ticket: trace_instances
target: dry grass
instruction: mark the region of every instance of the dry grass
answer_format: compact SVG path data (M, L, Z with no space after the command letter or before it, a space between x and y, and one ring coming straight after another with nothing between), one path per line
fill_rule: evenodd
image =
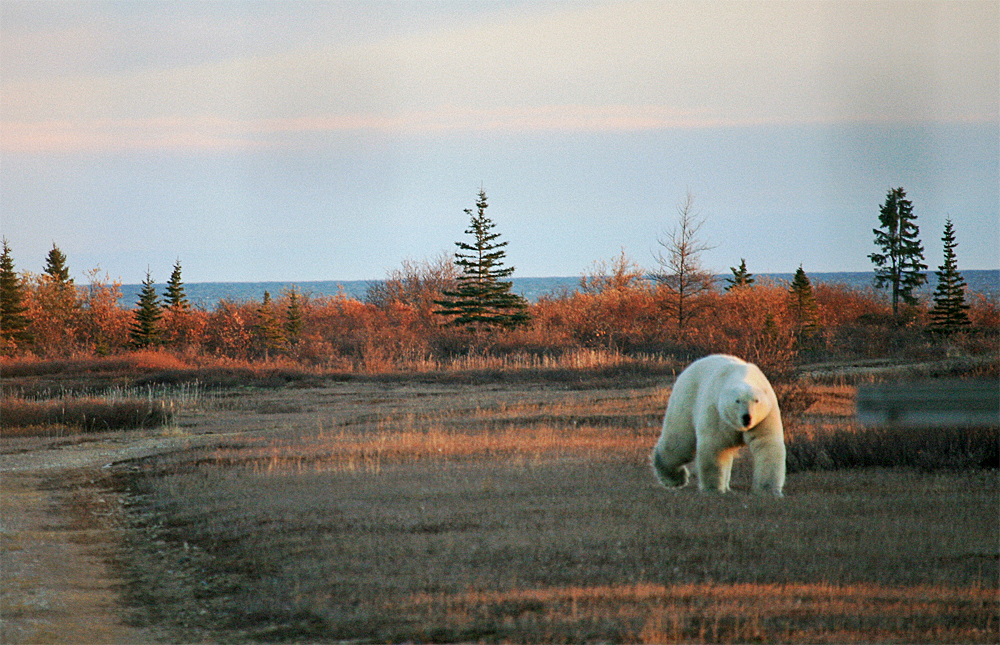
M608 433L606 428L579 426L572 429L549 426L538 426L519 430L512 429L488 434L472 434L436 427L421 431L383 431L364 437L344 433L336 436L322 436L313 445L274 446L261 450L265 454L255 457L247 450L216 450L210 458L219 465L250 464L254 472L265 472L271 474L361 470L378 474L384 466L433 460L454 462L476 460L531 461L559 458L607 459L626 455L634 461L641 461L649 450L649 433Z
M995 469L1000 468L1000 427L914 429L910 428L862 428L853 423L800 428L786 438L789 471L832 470L847 468L906 467L927 471L974 468Z
M202 467L193 472L133 483L131 591L146 620L173 627L179 640L292 641L321 642L354 639L378 641L623 642L670 640L721 642L840 642L848 634L853 641L990 642L998 636L995 544L998 530L989 511L997 493L995 477L868 472L799 475L784 501L671 493L652 484L645 464L564 462L514 463L418 463L383 468L378 472L327 472L278 477L229 468Z
M996 642L998 630L996 471L965 468L926 473L911 469L846 468L792 474L783 501L748 497L749 459L738 459L731 496L702 496L692 489L672 492L657 485L647 466L666 396L659 388L573 390L551 385L479 386L401 383L368 383L241 395L216 413L202 413L192 432L216 432L235 424L255 429L229 445L148 459L118 474L117 485L128 496L127 545L119 560L137 622L165 626L176 641L246 642L725 642ZM800 441L845 427L854 442L865 438L850 431L852 389L823 389L799 422Z
M578 642L601 633L601 622L611 616L630 627L622 630L623 640L640 643L697 643L796 642L806 640L813 643L884 642L920 642L930 625L936 625L943 640L961 640L968 633L949 624L948 616L970 618L997 601L993 589L960 590L948 587L893 588L870 584L852 585L808 584L708 584L665 585L643 583L631 585L529 589L500 592L467 592L455 594L414 594L400 610L426 625L426 640L457 635L480 636L491 633L490 627L502 619L509 632L542 626L550 642L561 637ZM985 634L992 623L987 615Z
M813 385L808 388L813 401L803 413L786 420L786 443L788 450L788 467L790 472L860 468L908 467L926 471L975 468L1000 469L1000 427L956 428L864 428L855 419L855 388L851 386Z

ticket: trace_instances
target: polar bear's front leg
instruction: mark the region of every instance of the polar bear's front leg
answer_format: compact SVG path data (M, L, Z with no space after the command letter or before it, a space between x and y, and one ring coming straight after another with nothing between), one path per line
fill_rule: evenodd
M755 493L771 494L777 497L783 496L782 490L784 485L786 466L786 450L782 435L776 436L752 437L748 443L753 460L753 477L752 488Z
M738 447L705 445L700 445L697 452L697 462L699 485L699 490L703 492L728 492L732 466Z

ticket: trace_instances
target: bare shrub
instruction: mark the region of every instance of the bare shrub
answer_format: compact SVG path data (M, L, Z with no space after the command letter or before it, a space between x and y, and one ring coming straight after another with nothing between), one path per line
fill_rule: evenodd
M713 291L714 279L712 274L701 267L700 254L715 247L699 238L699 232L705 221L694 209L694 195L688 190L685 200L677 205L678 223L669 233L656 239L662 250L654 256L660 268L653 276L665 293L663 301L672 318L676 321L676 331L680 337L685 333L688 319L696 315L703 303L697 296Z
M597 261L592 264L590 270L581 277L580 284L581 291L585 293L605 293L613 291L623 292L638 287L642 287L645 280L645 270L628 256L623 248L619 256L610 262L602 261Z
M385 279L369 285L364 298L365 302L380 307L386 307L393 303L401 303L411 306L423 314L430 314L437 306L434 301L441 299L444 291L455 290L459 273L452 255L443 252L434 258L422 261L404 260L399 268L388 271Z

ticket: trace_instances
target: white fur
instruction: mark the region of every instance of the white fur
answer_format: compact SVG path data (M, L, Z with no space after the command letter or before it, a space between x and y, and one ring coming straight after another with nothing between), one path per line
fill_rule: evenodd
M785 477L785 448L779 407L773 388L759 368L736 357L724 355L710 355L694 362L679 375L670 396L661 434L652 455L654 471L660 482L669 487L681 487L687 483L689 471L686 465L693 461L698 475L699 489L704 492L728 492L733 459L743 445L748 445L754 461L752 489L756 492L781 496ZM745 415L749 415L749 423L743 424Z

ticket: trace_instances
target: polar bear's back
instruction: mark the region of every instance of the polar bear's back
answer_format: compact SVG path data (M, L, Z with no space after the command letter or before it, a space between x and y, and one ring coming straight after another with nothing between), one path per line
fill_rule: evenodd
M744 380L754 366L736 357L720 354L714 354L702 358L689 365L676 380L668 405L668 416L672 407L682 408L690 413L701 414L698 408L707 405L714 406L720 392L731 379Z

